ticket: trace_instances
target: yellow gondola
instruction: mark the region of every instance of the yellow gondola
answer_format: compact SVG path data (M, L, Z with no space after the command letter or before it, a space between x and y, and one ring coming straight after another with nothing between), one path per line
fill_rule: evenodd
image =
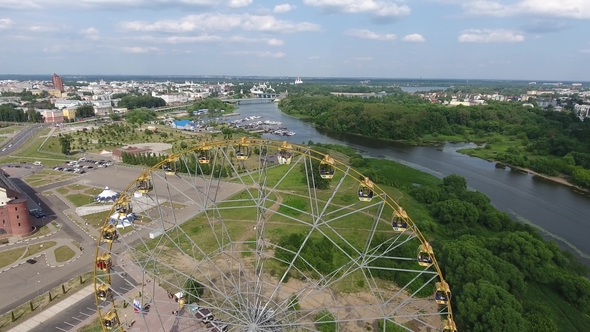
M434 253L432 247L426 242L425 244L421 244L418 249L417 260L419 265L422 266L427 267L432 265L433 263L433 259Z
M396 232L405 232L408 227L408 222L407 224L408 216L406 212L403 208L399 207L398 211L394 212L392 223L393 230Z
M243 161L247 160L249 156L250 152L250 146L249 148L250 142L244 137L242 137L239 144L235 147L236 155L237 159Z
M143 174L137 179L136 184L136 189L141 193L146 194L153 190L153 183L150 175L146 174Z
M96 292L99 299L104 301L105 300L111 297L112 293L111 288L106 284L101 284L98 288Z
M117 213L126 215L132 213L133 210L131 200L128 195L121 195L117 200L115 204L115 210Z
M334 177L335 169L334 165L335 163L334 159L329 156L330 155L325 155L324 159L320 162L319 169L319 173L322 179L331 179Z
M180 309L183 309L185 305L185 300L186 299L182 298L178 300L179 305Z
M372 181L367 177L366 176L360 185L359 184L358 192L358 196L360 201L369 202L371 201L374 195L374 189L373 191L374 186Z
M210 163L211 155L211 147L206 145L206 143L203 143L201 148L198 151L198 162L201 164L208 164Z
M450 316L444 321L443 326L443 328L441 332L457 332L457 330L456 325L451 316Z
M169 157L163 165L163 169L166 175L176 175L177 171L178 161L180 159L176 156L172 156L174 157Z
M103 228L102 234L102 238L104 242L110 243L118 239L118 232L116 226L112 224L109 224Z
M102 324L106 329L111 330L118 327L119 324L116 313L115 311L110 311L105 315L103 316L102 320Z
M96 266L98 270L103 271L108 271L112 266L112 258L110 254L106 252L104 253L103 253L97 258L96 262Z
M279 149L279 152L277 157L278 159L278 163L281 164L289 164L291 163L293 154L292 153L292 145L285 141L284 141Z
M449 302L451 297L451 293L449 285L443 280L444 281L437 282L435 286L435 295L434 293L436 303L440 305L447 305Z

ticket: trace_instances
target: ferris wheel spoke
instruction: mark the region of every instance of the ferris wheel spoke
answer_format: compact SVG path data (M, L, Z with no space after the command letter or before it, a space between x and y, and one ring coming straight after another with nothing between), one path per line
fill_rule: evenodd
M423 288L431 284L431 282L437 278L438 276L437 274L433 274L430 279L426 282L425 282L415 291L408 297L400 303L392 310L388 313L388 316L394 316L397 311L405 305L407 304L410 299L415 297ZM391 302L391 300L398 297L401 293L404 290L408 287L414 282L421 276L421 274L417 274L409 283L404 286L397 292L391 298L391 299L387 301L387 303Z

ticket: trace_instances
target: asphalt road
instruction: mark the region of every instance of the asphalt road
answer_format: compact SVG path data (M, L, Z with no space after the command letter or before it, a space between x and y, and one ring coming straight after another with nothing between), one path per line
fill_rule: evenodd
M21 180L13 177L12 182L28 195L32 199L41 204L42 209L47 215L46 221L54 220L61 225L61 230L57 233L59 237L68 238L76 241L86 248L80 258L73 262L68 264L66 268L51 268L46 265L43 258L33 265L29 264L24 264L0 274L0 285L2 285L2 301L0 301L0 314L31 300L37 296L40 289L46 291L61 284L66 281L83 273L90 272L93 268L95 241L69 220L62 212L70 207L54 195L46 197L38 193Z
M27 127L17 133L16 134L9 143L4 146L0 151L0 156L8 155L14 152L27 142L33 135L35 135L38 130L42 128L42 125L37 124L39 125L35 125Z
M80 301L75 305L68 308L36 328L29 331L31 332L63 331L67 331L92 315L96 313L96 304L94 294L91 294ZM125 293L134 287L136 284L130 284L127 280L120 277L117 273L112 273L112 286L116 293ZM115 267L112 269L116 272L122 272L120 268ZM109 304L111 304L106 302L101 305L101 308ZM133 280L130 277L129 280Z

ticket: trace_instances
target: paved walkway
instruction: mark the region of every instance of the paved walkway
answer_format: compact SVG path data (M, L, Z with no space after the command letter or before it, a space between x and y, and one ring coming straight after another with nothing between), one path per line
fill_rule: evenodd
M19 325L7 331L10 332L26 332L38 327L44 323L45 321L50 319L64 310L72 306L87 296L94 293L94 285L90 285L75 293L54 305L32 317L28 319Z

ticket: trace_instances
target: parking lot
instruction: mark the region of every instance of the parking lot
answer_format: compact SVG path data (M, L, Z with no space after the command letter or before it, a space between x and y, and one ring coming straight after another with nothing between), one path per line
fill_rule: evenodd
M69 172L79 174L83 174L91 170L101 168L106 168L112 166L112 162L108 161L104 159L99 160L82 158L76 161L69 161L64 163L64 166L57 166L52 169L58 171Z

